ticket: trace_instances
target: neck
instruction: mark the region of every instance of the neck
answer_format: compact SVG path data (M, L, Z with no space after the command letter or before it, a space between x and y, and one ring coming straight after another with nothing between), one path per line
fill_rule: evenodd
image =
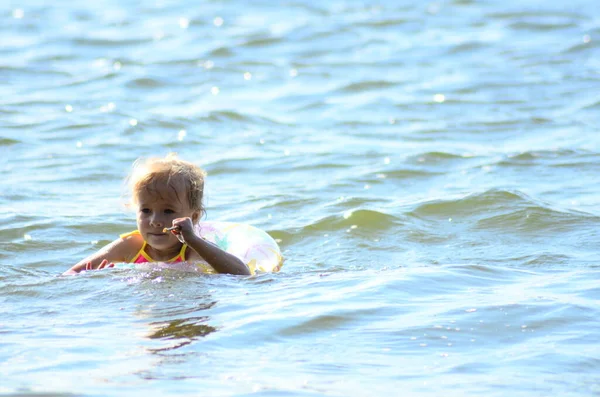
M153 259L157 261L166 261L171 259L177 255L180 251L183 245L181 243L171 248L163 250L159 250L153 247L146 243L146 253Z

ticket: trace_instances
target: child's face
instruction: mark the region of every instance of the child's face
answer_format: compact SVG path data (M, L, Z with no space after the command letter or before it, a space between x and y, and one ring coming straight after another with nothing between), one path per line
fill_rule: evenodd
M182 184L172 183L170 185L155 183L151 190L147 188L136 193L137 203L137 223L138 229L146 242L153 248L163 250L178 246L182 243L170 232L163 233L163 228L167 228L172 226L172 221L177 218L190 217L195 224L199 218L199 212L191 209L188 202L186 189L178 185Z

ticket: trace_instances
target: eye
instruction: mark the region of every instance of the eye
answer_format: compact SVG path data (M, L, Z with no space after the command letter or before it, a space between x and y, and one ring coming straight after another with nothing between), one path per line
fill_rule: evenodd
M140 213L141 212L145 214L148 214L152 211L148 208L144 208L140 209Z
M167 214L171 214L175 213L175 211L170 209L168 209L164 210L164 213Z

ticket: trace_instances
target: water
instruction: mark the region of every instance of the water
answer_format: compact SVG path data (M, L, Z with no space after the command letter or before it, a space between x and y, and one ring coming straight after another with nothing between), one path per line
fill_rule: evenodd
M10 2L0 4L0 392L6 395L161 395L372 396L376 395L463 396L600 395L599 211L600 126L600 12L595 0L538 1L326 2L156 1L106 1L74 3ZM207 169L207 220L247 222L278 238L286 261L281 273L248 278L194 275L173 271L113 270L60 278L60 273L122 233L135 229L134 215L124 208L122 181L136 157L162 155L173 151Z

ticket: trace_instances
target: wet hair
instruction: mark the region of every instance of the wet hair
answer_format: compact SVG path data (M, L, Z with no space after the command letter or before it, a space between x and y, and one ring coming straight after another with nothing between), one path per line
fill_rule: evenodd
M138 196L140 192L144 191L154 195L159 195L160 190L166 185L170 189L180 202L183 202L184 198L179 197L177 186L183 186L185 189L187 202L191 209L195 211L199 211L201 218L205 213L205 209L203 204L204 182L206 174L201 168L189 162L178 159L176 153L171 153L164 158L151 158L145 159L141 158L135 161L132 167L132 171L126 180L131 195L130 202L133 206L138 204Z

